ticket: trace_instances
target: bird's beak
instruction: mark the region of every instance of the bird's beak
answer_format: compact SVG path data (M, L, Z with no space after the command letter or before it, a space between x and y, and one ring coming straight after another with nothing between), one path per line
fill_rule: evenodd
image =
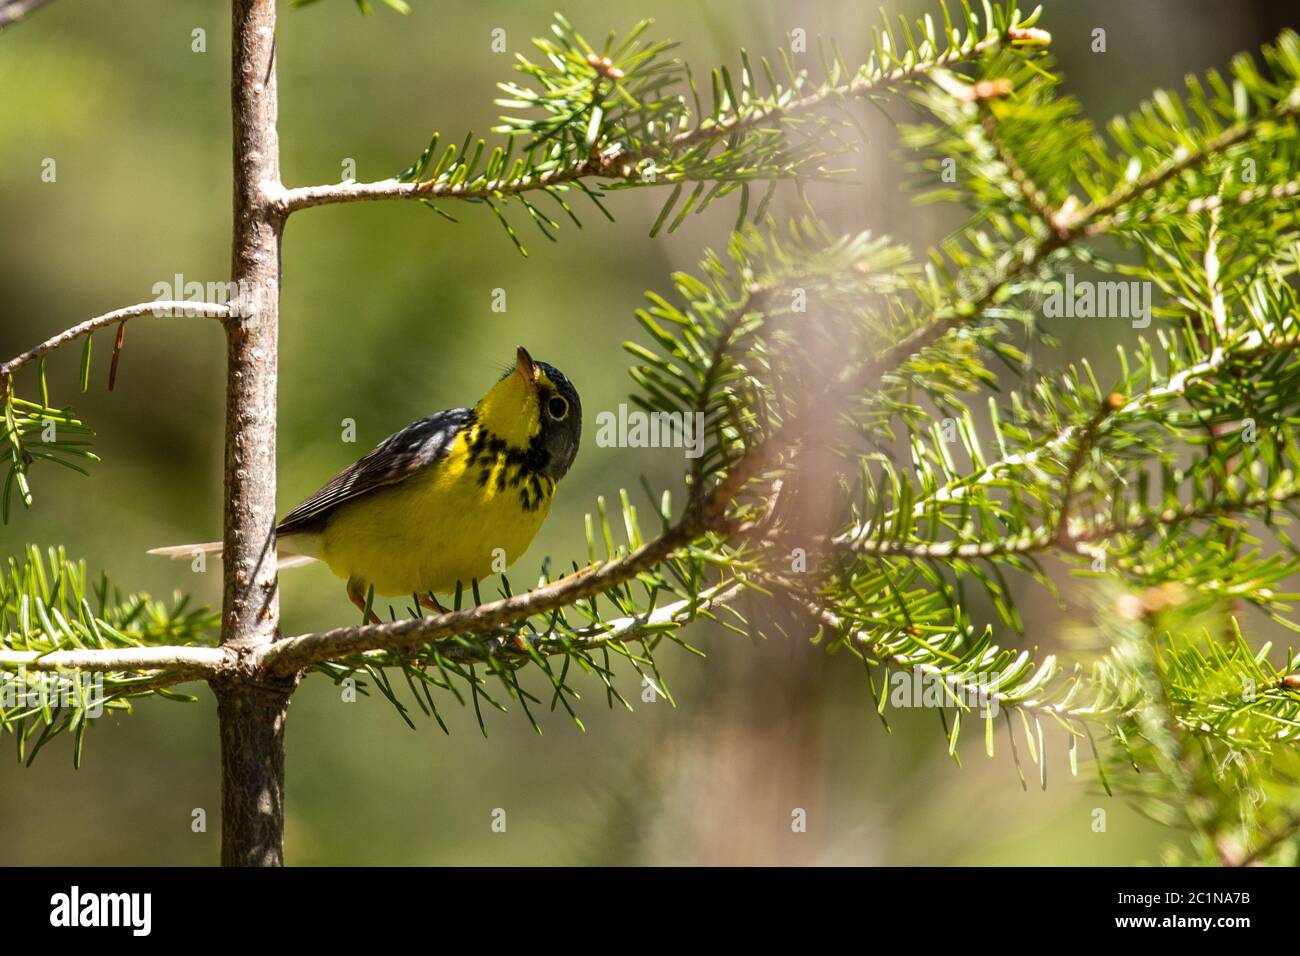
M523 379L527 383L531 385L536 383L538 370L527 350L520 345L517 349L517 356L516 371Z

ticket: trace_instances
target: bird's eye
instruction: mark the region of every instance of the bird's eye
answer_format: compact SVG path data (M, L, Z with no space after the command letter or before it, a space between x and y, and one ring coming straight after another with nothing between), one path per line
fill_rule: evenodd
M569 406L567 400L559 396L554 396L548 401L547 408L550 417L555 420L563 420L567 414Z

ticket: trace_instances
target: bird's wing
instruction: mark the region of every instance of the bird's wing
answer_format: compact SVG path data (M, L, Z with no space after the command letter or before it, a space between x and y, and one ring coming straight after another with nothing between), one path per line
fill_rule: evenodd
M446 455L456 435L472 417L472 411L466 407L442 411L415 422L387 438L370 452L334 477L331 481L289 513L276 527L279 535L316 529L320 522L339 505L381 487L394 484L435 463Z

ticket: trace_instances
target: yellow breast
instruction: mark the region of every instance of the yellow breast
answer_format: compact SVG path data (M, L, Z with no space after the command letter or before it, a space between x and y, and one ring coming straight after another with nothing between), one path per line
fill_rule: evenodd
M459 580L467 589L472 578L482 580L508 567L526 551L549 510L555 485L552 479L529 472L500 442L484 442L476 426L457 436L448 454L439 462L393 486L378 489L339 507L329 520L321 537L321 556L335 574L374 587L376 594L389 596L452 592Z

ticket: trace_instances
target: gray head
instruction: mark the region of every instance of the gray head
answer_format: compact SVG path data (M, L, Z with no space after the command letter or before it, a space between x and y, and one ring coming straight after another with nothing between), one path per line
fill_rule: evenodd
M582 411L578 393L566 376L553 366L543 362L535 362L539 371L538 382L541 428L540 439L548 455L542 471L557 481L567 473L576 457L580 443Z

